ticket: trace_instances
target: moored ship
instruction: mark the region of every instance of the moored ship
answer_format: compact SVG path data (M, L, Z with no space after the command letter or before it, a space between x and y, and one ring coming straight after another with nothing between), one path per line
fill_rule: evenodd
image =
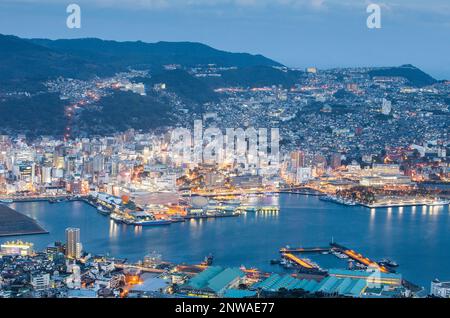
M156 226L165 225L169 225L173 222L169 220L158 219L160 220L152 219L144 220L146 219L142 220L138 220L133 222L134 225L141 226Z
M426 204L428 206L442 206L449 205L450 203L450 201L448 200L435 200L431 202Z

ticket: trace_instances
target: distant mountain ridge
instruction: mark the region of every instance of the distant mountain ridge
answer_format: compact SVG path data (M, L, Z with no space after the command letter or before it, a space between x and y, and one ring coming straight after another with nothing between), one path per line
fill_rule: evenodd
M397 77L402 77L408 80L408 81L412 86L421 87L431 85L437 83L438 81L429 75L418 68L410 64L406 64L398 67L387 67L379 68L369 71L369 75L372 77L380 76Z
M163 66L169 64L178 64L184 67L191 67L199 65L215 64L226 67L234 66L239 68L278 67L283 65L261 55L254 55L246 53L232 53L218 50L204 44L193 42L167 42L147 43L139 41L133 42L126 42L110 41L93 38L61 40L35 39L23 39L13 35L0 35L0 83L5 87L27 88L43 81L60 76L82 79L87 79L96 76L110 76L118 72L126 70L130 67L140 69L150 69L153 74L163 72Z
M217 50L204 44L192 42L160 42L156 43L107 41L93 38L66 40L24 39L14 36L0 34L0 60L1 64L0 73L0 79L23 77L28 78L43 78L58 75L84 77L91 75L111 74L115 71L119 71L131 66L139 66L151 68L158 68L166 64L179 64L185 66L194 66L200 64L217 64L223 66L235 66L239 67L258 66L281 66L281 64L261 55L253 55L246 53L233 53Z
M131 41L122 42L92 38L87 38L83 39L59 40L35 39L29 40L30 42L55 50L69 54L75 54L80 57L90 60L102 61L106 58L115 63L119 62L130 65L135 64L146 64L150 66L169 64L179 64L187 66L194 66L200 64L217 64L223 66L235 66L239 67L250 66L281 66L281 64L261 55L254 55L247 53L232 53L215 49L202 43L192 42L168 42L162 41L155 43L148 43L140 41L130 42Z

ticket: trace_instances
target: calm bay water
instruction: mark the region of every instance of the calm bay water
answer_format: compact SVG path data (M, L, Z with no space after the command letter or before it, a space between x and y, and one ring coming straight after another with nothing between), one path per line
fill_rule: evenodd
M241 217L193 221L173 224L169 226L140 228L118 224L101 215L92 207L82 202L70 202L51 204L46 202L14 203L11 207L39 221L51 234L32 236L1 238L0 242L18 238L35 243L36 250L44 249L50 242L65 240L64 230L68 227L80 227L83 247L91 253L106 254L135 261L154 251L161 253L164 259L172 262L199 263L206 255L213 253L217 265L255 267L268 271L278 271L279 267L270 265L268 260L279 257L278 250L285 245L309 247L327 246L333 237L335 241L360 252L373 259L391 258L401 264L398 270L407 279L428 289L431 279L450 280L450 207L414 207L370 210L359 206L349 207L321 201L317 197L284 194L279 197L271 197L259 200L266 204L280 204L281 212L274 214L259 214L249 213ZM324 267L333 266L328 260L321 260L319 256L318 263Z

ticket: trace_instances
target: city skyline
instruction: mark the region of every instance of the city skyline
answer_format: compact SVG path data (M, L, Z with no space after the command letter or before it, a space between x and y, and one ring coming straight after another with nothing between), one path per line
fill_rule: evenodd
M308 299L379 299L450 298L450 254L443 252L450 248L450 52L449 32L450 5L443 0L374 3L354 0L73 0L5 0L0 3L0 298L159 298L172 299L174 305L163 304L165 310L179 313L248 312L279 312L278 298L289 298L294 306ZM202 305L193 305L192 298L200 300Z
M186 3L182 1L128 1L126 5L116 1L73 1L81 6L82 14L82 29L68 29L65 24L67 16L66 7L70 2L18 0L3 2L0 6L0 30L4 33L30 38L70 38L97 37L110 40L155 42L160 41L187 41L200 42L226 51L259 53L291 67L302 67L315 66L321 68L367 66L396 66L404 64L413 64L439 79L450 79L450 42L445 40L450 34L450 8L444 1L436 0L431 3L423 4L419 1L400 2L388 1L381 3L381 29L368 29L366 25L368 2L349 1L344 4L334 1L196 1Z

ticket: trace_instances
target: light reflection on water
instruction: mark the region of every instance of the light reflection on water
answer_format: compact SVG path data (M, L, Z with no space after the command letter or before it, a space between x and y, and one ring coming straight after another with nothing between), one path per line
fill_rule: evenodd
M136 260L142 259L148 252L156 251L162 254L165 259L175 262L198 263L208 254L213 253L217 264L228 266L253 266L269 271L279 270L278 266L269 266L269 260L279 256L278 249L286 245L297 246L326 246L333 236L336 242L346 245L374 259L392 258L401 265L399 270L407 279L428 287L431 280L437 277L443 280L450 279L450 238L450 207L412 207L377 209L369 209L357 206L349 207L322 201L313 196L290 195L284 194L279 197L256 198L261 205L280 205L280 213L248 213L241 217L230 217L218 219L195 220L159 227L136 227L119 224L98 213L95 209L81 202L70 202L51 204L45 202L23 203L14 203L12 207L38 220L51 234L20 237L20 239L33 242L37 249L43 249L51 242L65 240L64 230L68 227L81 227L81 239L84 247L91 253L101 253ZM14 238L1 238L0 243Z

